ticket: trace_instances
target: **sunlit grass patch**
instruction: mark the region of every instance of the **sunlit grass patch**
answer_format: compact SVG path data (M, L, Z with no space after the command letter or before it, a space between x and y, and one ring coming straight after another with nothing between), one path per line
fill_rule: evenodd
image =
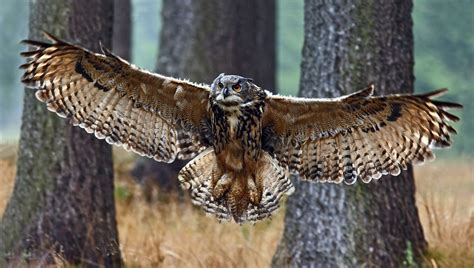
M264 221L255 225L247 224L241 226L233 223L219 223L215 218L206 216L200 208L193 206L187 198L170 197L157 202L147 203L143 197L140 186L135 183L129 174L129 170L133 167L135 156L122 150L114 150L117 218L122 255L127 267L133 267L220 267L267 267L270 263L283 230L284 207L269 221ZM474 267L474 161L464 159L448 160L444 159L415 168L415 174L417 190L417 204L429 248L425 259L427 267ZM13 188L16 164L16 145L9 145L1 151L0 160L0 215L2 214Z
M474 160L468 160L460 161L452 160L448 160L429 164L415 169L415 178L417 189L417 203L421 220L426 238L429 244L429 250L427 256L427 262L433 266L444 267L474 267Z

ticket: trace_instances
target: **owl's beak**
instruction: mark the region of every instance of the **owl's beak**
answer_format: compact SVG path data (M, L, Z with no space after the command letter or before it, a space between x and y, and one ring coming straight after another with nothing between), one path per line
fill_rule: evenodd
M223 98L225 98L229 96L230 94L229 87L228 89L227 87L223 89L221 94L223 95Z
M238 105L238 104L243 102L241 98L238 96L234 94L232 94L233 92L232 90L228 88L224 88L216 98L216 102L217 101L227 106L232 105Z
M222 101L229 96L230 96L230 90L226 87L227 88L223 88L221 92L217 97L218 102L219 101Z

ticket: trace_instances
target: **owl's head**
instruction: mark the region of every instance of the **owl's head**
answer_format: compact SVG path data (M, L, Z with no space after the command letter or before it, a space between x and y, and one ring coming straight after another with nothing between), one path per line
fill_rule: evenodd
M257 100L261 99L263 93L263 98L265 93L261 88L257 86L253 83L252 79L243 77L236 75L226 75L222 73L214 80L211 86L212 94L211 92L211 97L218 103L225 106L234 106L251 102Z

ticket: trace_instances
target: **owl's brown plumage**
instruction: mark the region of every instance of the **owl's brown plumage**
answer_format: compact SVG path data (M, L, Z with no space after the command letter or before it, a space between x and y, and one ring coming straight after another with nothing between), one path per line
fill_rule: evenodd
M180 184L190 192L193 202L203 207L205 211L223 220L233 218L236 222L255 221L268 217L278 208L281 197L294 191L288 174L297 173L301 178L315 181L353 184L358 179L367 182L384 174L397 175L412 162L421 163L434 157L431 148L450 146L450 135L456 132L448 123L460 119L447 112L448 108L462 107L458 104L433 100L435 96L441 95L446 89L419 95L408 94L373 97L373 87L343 97L331 99L310 99L276 96L256 86L250 79L232 75L221 75L209 86L147 72L132 65L103 48L103 54L94 53L46 34L53 44L29 40L23 41L37 49L21 54L30 60L20 68L26 69L22 81L39 89L35 95L52 111L112 144L121 145L142 155L161 161L172 162L175 158L192 159L179 174Z

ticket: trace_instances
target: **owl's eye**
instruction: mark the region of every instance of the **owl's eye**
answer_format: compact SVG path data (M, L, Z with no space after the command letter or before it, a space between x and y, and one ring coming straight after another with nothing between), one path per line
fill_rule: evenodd
M238 93L239 92L241 91L241 88L240 84L236 84L232 86L233 90Z
M218 84L219 89L222 89L224 86L220 81Z

